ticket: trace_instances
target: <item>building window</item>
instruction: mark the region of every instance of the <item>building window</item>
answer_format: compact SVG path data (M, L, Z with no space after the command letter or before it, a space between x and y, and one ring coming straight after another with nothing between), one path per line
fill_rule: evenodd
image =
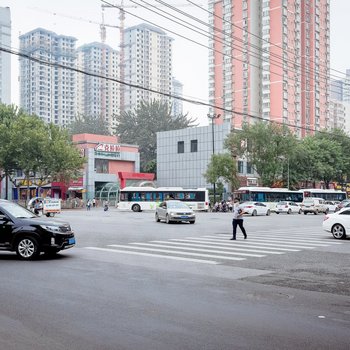
M108 168L109 161L106 159L95 159L95 169L96 173L101 173L105 174L109 173L109 166Z
M197 152L198 150L198 140L191 140L191 152Z
M253 173L252 168L252 166L250 162L247 162L247 174L252 174Z
M177 145L178 151L177 153L184 153L184 141L178 141L178 147Z
M238 161L238 173L243 174L243 161Z

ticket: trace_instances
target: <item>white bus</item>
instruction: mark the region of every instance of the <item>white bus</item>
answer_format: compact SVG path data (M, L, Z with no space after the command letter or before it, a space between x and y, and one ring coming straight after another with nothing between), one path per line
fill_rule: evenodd
M255 187L254 187L242 187L235 191L233 196L237 197L242 201L249 201L262 202L268 205L270 209L274 210L275 204L280 201L293 201L297 203L303 203L304 198L313 197L322 198L326 200L333 201L341 201L347 198L347 193L342 191L331 189L311 189L293 190L289 190L286 188Z
M155 210L160 203L166 200L172 200L170 199L179 200L185 202L188 206L194 210L203 211L208 211L209 207L209 197L208 190L204 188L192 189L186 189L179 187L162 187L158 188L148 187L125 187L119 191L119 201L117 207L118 209L127 210L131 210L135 212L139 212L143 210Z

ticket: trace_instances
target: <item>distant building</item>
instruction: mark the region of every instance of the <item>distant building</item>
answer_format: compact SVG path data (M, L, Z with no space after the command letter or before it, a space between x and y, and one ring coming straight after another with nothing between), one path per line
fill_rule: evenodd
M79 114L92 116L96 118L103 118L111 132L115 126L114 116L120 113L120 88L118 83L111 80L102 79L97 76L88 75L77 73L77 113ZM91 73L116 79L119 79L119 53L108 45L96 42L81 46L77 50L77 62L79 69Z
M326 125L327 129L340 129L344 131L346 130L346 109L344 103L340 101L335 100L331 100L329 106L329 119Z
M170 98L148 90L150 89L168 94L172 92L172 43L173 39L160 29L146 24L142 24L125 29L124 33L124 81L126 82L144 87L146 89L139 89L127 86L122 87L123 91L123 103L121 109L126 111L137 107L142 100L148 102L154 99L165 101L171 104Z
M343 101L343 88L344 82L343 80L339 80L331 79L330 88L330 96L331 100Z
M6 104L11 104L11 54L0 51L0 102ZM11 49L11 15L9 7L0 7L0 46L6 49Z
M302 137L313 130L320 130L325 127L328 111L329 96L330 28L330 9L329 0L307 1L285 0L258 1L254 0L209 0L209 23L214 26L211 30L209 61L209 103L225 109L225 114L219 109L211 108L210 113L221 113L222 117L215 122L222 123L223 119L229 119L235 128L241 128L243 122L253 122L261 118L294 126L298 136Z
M172 115L175 116L182 115L183 113L183 101L179 99L173 98L172 101ZM183 84L179 81L174 78L173 77L172 84L172 95L180 97L183 97Z
M71 70L65 69L61 66L75 67L76 61L76 38L57 34L41 28L38 28L20 36L20 52L29 56L43 61L43 63L33 61L29 59L21 57L19 58L20 66L20 107L30 114L36 114L46 122L51 122L57 125L67 125L73 121L76 114L76 73ZM44 64L44 62L51 62L51 65Z

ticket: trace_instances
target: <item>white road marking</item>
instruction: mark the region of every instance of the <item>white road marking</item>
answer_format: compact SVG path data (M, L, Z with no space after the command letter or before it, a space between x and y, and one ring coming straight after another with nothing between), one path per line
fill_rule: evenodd
M176 260L194 262L198 263L215 264L215 265L219 264L218 262L210 260L199 259L195 259L180 257L179 257L157 254L146 253L129 251L114 249L105 248L93 247L85 247L84 249L94 250L108 252L117 253L121 253L133 255L137 255L149 257L153 257L169 259Z
M182 244L184 245L179 247L179 246L175 247L170 244L169 245L165 244L159 244L145 243L133 242L132 245L147 246L151 246L160 248L164 247L165 248L169 248L173 249L175 248L183 250L195 251L202 252L216 253L230 255L248 256L251 257L263 257L267 255L243 253L233 252L226 252L222 250L218 250L199 248L186 247L185 248L186 244Z
M176 242L166 241L151 241L151 242L164 244L162 243L177 245L183 245L199 247L217 248L221 248L227 250L239 251L243 251L259 253L275 254L277 255L282 254L286 254L283 252L279 252L264 250L250 249L244 248L232 247L232 243L225 243L203 242L199 242L191 240L179 239L173 239L171 240ZM179 242L184 242L182 243L177 243ZM219 245L219 247L216 246Z
M260 243L256 243L247 241L239 241L237 240L233 243L216 243L219 244L231 245L240 246L246 246L256 248L260 248L274 250L283 251L296 252L300 251L300 249L282 248L284 246L278 245L278 247L271 247L270 245L262 243L263 244L257 245ZM201 241L218 242L218 240L214 238L203 238L191 237L187 237L187 239L189 239L197 241ZM220 241L224 242L224 241L220 239ZM172 239L170 240L174 240L176 239ZM263 247L260 246L263 245Z
M196 256L203 257L220 259L229 260L233 260L237 261L246 260L246 258L226 257L215 255L207 254L191 253L179 251L163 249L149 248L138 247L127 245L119 245L113 244L108 246L113 247L120 248L133 249L149 251L152 251L168 253L184 255Z

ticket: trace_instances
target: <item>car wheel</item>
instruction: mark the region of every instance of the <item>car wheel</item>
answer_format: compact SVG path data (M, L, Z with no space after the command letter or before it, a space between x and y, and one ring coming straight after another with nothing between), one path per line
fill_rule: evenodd
M166 218L166 223L168 224L172 223L171 222L169 218L169 216L167 213Z
M328 214L329 213L329 209L327 208L325 212L325 214Z
M318 215L318 210L315 210L314 215Z
M155 218L156 222L160 222L160 220L157 212L155 215Z
M298 214L301 214L302 212L301 208L300 210L299 208Z
M253 210L252 215L252 216L256 216L257 215L257 211L255 210Z
M194 224L196 222L194 221L190 221L190 224Z
M132 206L132 211L135 212L140 212L141 210L141 209L140 205L136 204Z
M32 237L28 236L27 237L23 237L18 240L16 244L16 252L19 257L23 260L32 260L34 259L40 254L39 245L36 239Z
M291 209L288 209L287 214L291 214Z
M270 214L270 209L268 209L266 215L267 216L271 215Z
M276 211L275 213L278 214L280 213Z
M308 212L304 211L304 215L307 215L307 213Z
M346 232L344 227L340 224L334 224L331 230L332 234L335 239L345 239L346 237Z

